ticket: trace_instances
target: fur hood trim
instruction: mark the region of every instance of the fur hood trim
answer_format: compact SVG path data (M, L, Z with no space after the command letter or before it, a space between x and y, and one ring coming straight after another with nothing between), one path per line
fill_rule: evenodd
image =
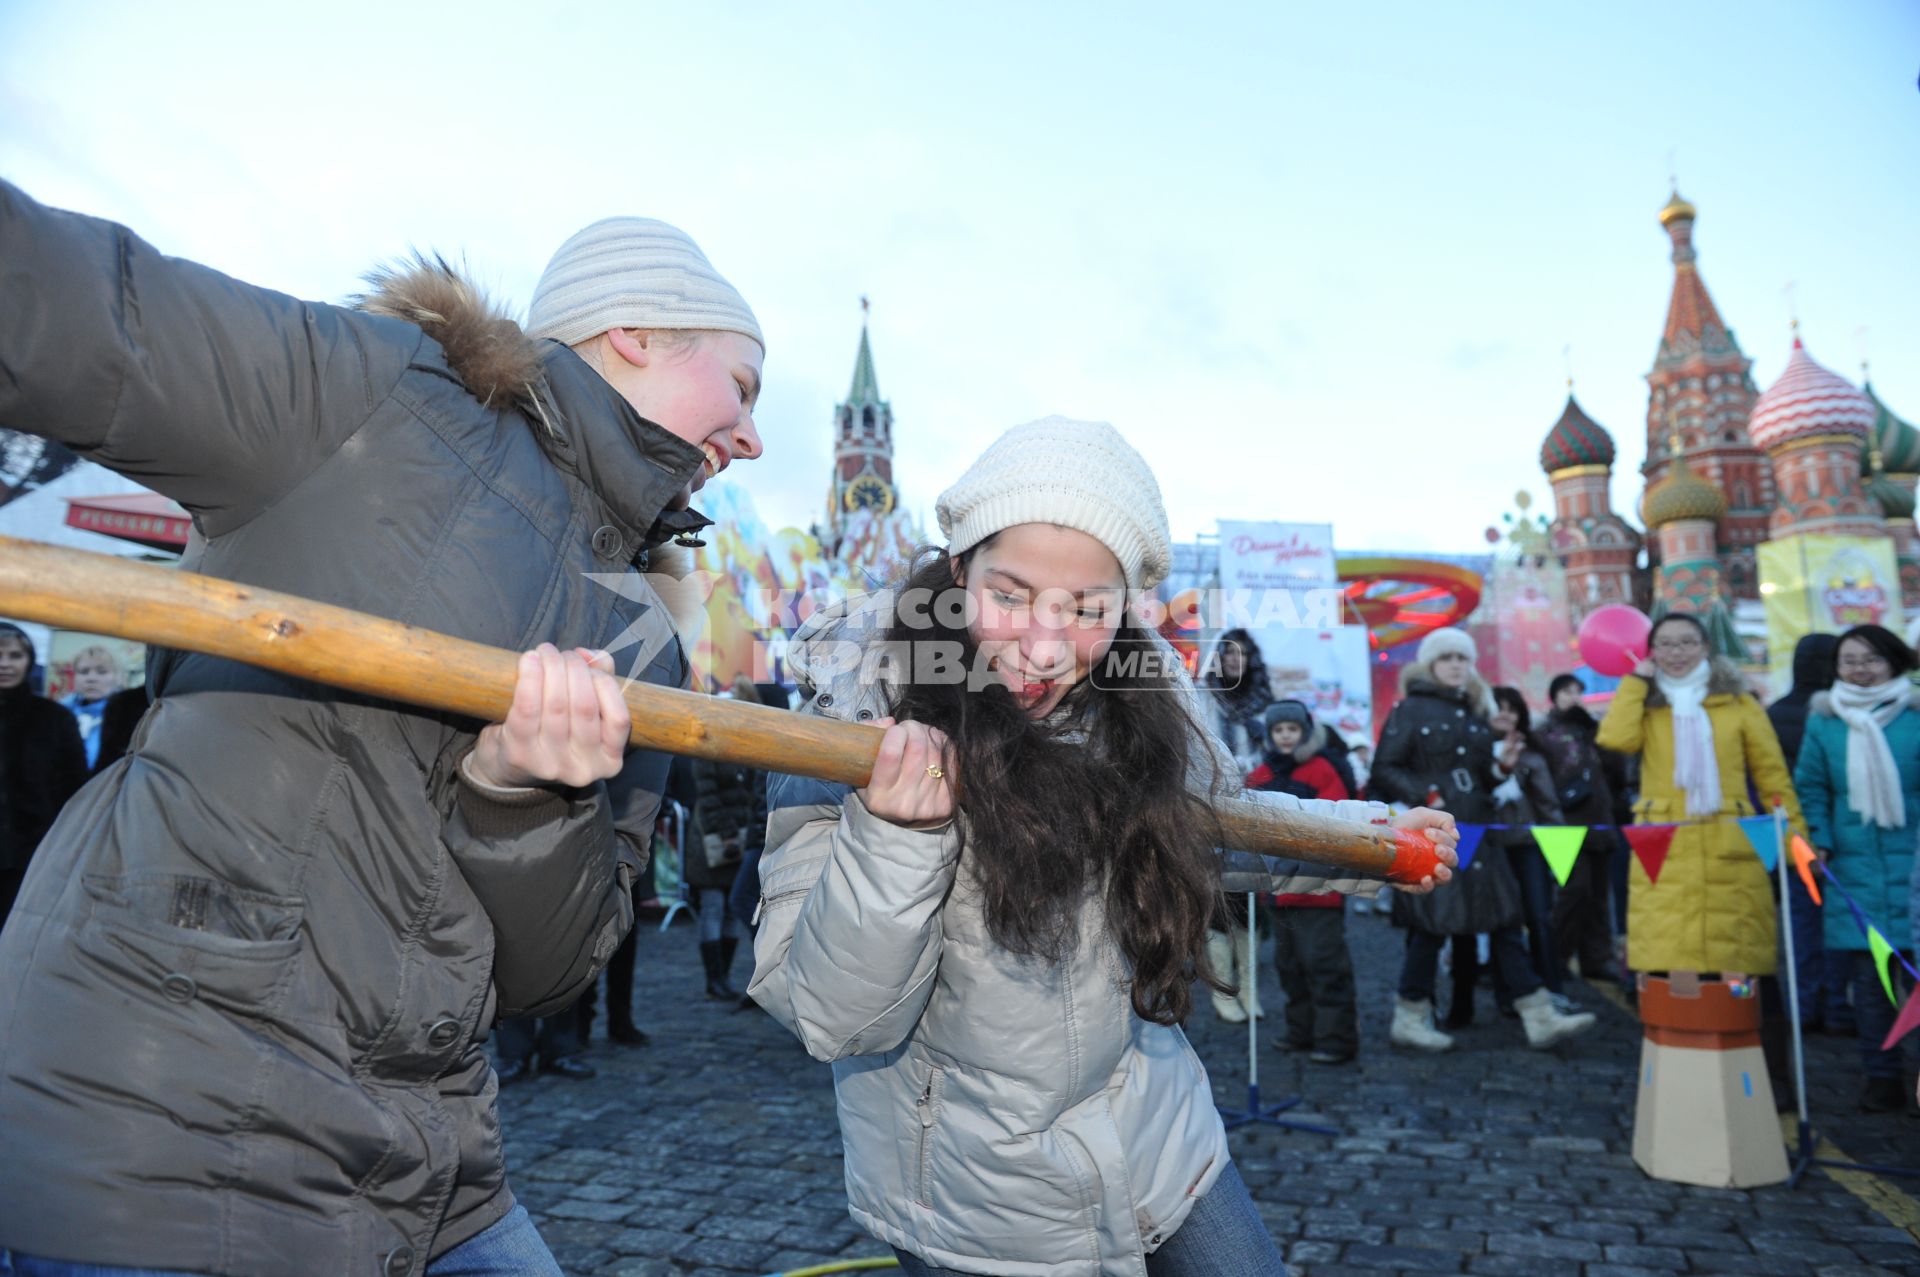
M416 253L411 257L373 269L364 277L369 290L350 299L359 310L415 324L440 345L451 369L470 393L485 403L512 402L543 418L534 388L542 381L542 343L528 335L503 307L439 256Z
M1303 765L1324 753L1328 739L1328 728L1316 719L1310 732L1306 735L1301 744L1294 749L1291 756L1296 765Z
M1399 677L1399 687L1402 700L1416 690L1415 684L1425 685L1419 689L1424 693L1445 697L1450 694L1433 674L1429 663L1414 661L1403 667ZM1491 688L1475 669L1470 675L1469 681L1463 690L1466 706L1482 718L1491 719L1496 710Z
M1710 672L1707 693L1708 697L1724 695L1736 697L1750 692L1745 676L1731 659L1720 655L1710 657ZM1647 709L1667 707L1667 699L1660 689L1656 680L1648 678L1649 689L1644 704Z

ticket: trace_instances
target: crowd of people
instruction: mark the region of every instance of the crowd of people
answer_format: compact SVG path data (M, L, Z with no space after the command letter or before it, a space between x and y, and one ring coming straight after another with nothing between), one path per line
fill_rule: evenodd
M90 644L71 657L71 691L57 699L45 696L46 672L32 638L19 626L0 621L0 925L4 925L32 855L64 805L89 778L123 755L146 703L144 689L124 687L125 675L118 657L107 647Z
M1446 811L1464 824L1488 827L1479 851L1453 881L1425 896L1395 896L1391 922L1406 935L1388 1040L1396 1047L1445 1052L1475 1019L1475 988L1486 971L1498 1014L1519 1019L1530 1046L1548 1047L1594 1026L1568 994L1571 979L1620 985L1627 973L1680 971L1762 979L1763 1033L1777 1101L1789 1104L1783 996L1775 974L1779 891L1736 820L1782 806L1790 830L1805 834L1846 895L1817 904L1794 877L1790 897L1802 1029L1859 1037L1862 1111L1911 1110L1912 1040L1896 1052L1878 1049L1894 1018L1862 920L1906 954L1920 944L1920 791L1920 693L1915 690L1916 653L1877 624L1801 640L1792 690L1764 711L1736 664L1710 653L1705 627L1686 613L1669 613L1654 627L1647 660L1624 680L1599 721L1585 708L1585 686L1570 672L1551 681L1547 712L1537 717L1518 689L1485 685L1471 636L1450 627L1429 633L1401 675L1402 697L1387 716L1364 786L1355 785L1347 752L1300 701L1273 699L1257 643L1242 629L1221 635L1207 677L1213 731L1244 766L1249 788L1284 788L1303 797L1360 797ZM1362 903L1319 894L1272 899L1275 961L1286 998L1286 1031L1273 1044L1328 1065L1356 1057L1356 990L1341 906ZM1678 825L1657 881L1630 853L1620 830L1634 823ZM1578 855L1558 882L1531 831L1533 825L1586 827ZM1213 1000L1219 1018L1238 1023L1259 1011L1223 992ZM1911 988L1896 956L1888 970L1898 998ZM1247 952L1243 931L1217 941ZM1444 1003L1437 996L1443 964L1451 974Z

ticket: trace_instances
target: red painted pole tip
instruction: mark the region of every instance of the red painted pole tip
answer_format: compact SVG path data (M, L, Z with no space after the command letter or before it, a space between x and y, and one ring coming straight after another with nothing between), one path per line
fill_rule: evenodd
M1436 873L1437 867L1442 864L1436 844L1425 834L1415 830L1395 829L1395 854L1386 875L1387 881L1404 884L1417 884Z

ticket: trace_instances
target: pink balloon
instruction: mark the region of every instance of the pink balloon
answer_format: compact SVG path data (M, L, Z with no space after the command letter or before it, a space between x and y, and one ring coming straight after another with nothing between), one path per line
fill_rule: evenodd
M1629 673L1650 654L1648 642L1652 626L1649 617L1629 605L1616 604L1603 607L1588 615L1580 626L1577 637L1578 650L1586 664L1598 673L1612 677L1620 677Z

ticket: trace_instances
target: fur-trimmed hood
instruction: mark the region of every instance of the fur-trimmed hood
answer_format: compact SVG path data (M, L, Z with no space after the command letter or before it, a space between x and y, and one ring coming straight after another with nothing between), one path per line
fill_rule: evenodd
M699 449L639 415L596 373L566 347L530 337L499 303L441 258L418 255L368 272L368 291L351 299L358 310L411 323L438 344L451 372L481 404L515 409L537 424L544 452L556 466L579 477L606 505L636 556L646 547L645 571L690 655L706 625L704 610L710 590L695 569L691 550L669 538L687 538L712 522L694 510L668 508L667 501L689 482L705 457ZM613 431L592 428L597 422L619 422L617 437Z
M1710 671L1707 696L1737 696L1750 693L1746 677L1731 659L1720 655L1710 656ZM1660 689L1656 679L1648 678L1649 689L1645 701L1645 709L1668 708L1668 700Z
M497 302L441 258L418 254L399 262L376 267L364 277L369 290L350 299L357 309L414 324L441 346L449 367L469 391L484 404L513 403L539 416L543 411L536 388L543 379L543 343L527 335Z

